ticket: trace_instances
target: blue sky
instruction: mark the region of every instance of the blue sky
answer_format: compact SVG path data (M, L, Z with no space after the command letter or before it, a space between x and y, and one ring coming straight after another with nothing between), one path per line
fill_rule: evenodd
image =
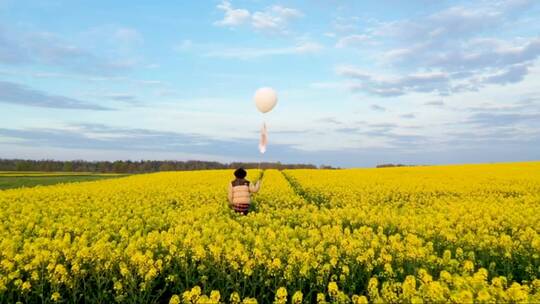
M435 164L538 160L540 154L540 3L531 0L453 1L347 1L343 0L275 1L170 1L164 2L134 1L48 1L0 0L0 158L115 160L119 159L193 159L227 161L265 161L304 162L342 166L372 166L380 163ZM253 92L262 85L277 89L280 101L273 111L264 115L257 112L252 100ZM258 153L258 131L263 120L269 125L269 147L265 156Z

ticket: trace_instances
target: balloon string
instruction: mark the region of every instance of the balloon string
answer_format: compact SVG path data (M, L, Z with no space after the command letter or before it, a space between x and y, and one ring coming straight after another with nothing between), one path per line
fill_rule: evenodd
M260 170L261 166L262 159L264 155L264 153L260 153L261 155L259 159L259 166L258 170ZM263 120L263 127L264 129L265 123L264 118ZM261 132L263 131L261 128Z

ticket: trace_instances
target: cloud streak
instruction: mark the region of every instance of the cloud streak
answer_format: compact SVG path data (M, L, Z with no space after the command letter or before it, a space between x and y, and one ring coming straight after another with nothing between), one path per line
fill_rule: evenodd
M0 81L0 103L12 104L17 105L34 107L79 110L97 110L101 111L108 110L112 110L112 109L96 104L87 102L72 98L59 95L54 95L30 88L14 83L4 81Z
M237 48L221 49L218 51L213 51L206 53L206 57L223 58L248 59L254 59L263 57L274 56L293 55L312 54L320 52L323 48L323 46L317 43L311 42L302 42L294 46L275 48Z
M53 33L44 31L22 31L7 27L0 24L0 63L12 66L30 65L37 64L59 67L79 73L98 75L109 75L121 73L131 70L134 66L135 62L125 59L114 58L114 59L102 57L88 50L67 41L61 37ZM131 41L138 38L137 33L126 29L120 29L119 32L114 33L116 40Z
M387 111L386 110L386 108L379 105L373 104L371 106L370 104L370 109L374 111L383 112Z
M467 123L477 125L483 127L487 127L491 128L505 126L517 126L522 125L536 126L540 132L540 113L503 113L483 112L472 114L466 121Z
M536 5L531 1L508 0L510 1L485 1L450 7L431 14L410 19L382 22L363 31L340 38L335 46L339 48L355 47L376 42L376 51L381 63L395 71L395 75L391 76L353 72L350 64L348 69L341 66L336 69L337 75L356 80L357 84L349 87L353 90L368 94L382 96L397 96L415 92L432 93L443 95L449 95L466 91L477 91L489 85L505 85L522 82L526 78L535 62L540 56L540 37L532 35L515 38L486 38L486 36L503 37L500 33L506 31L520 21L526 7Z
M78 124L68 126L64 129L53 129L49 128L35 129L23 129L0 128L0 138L4 137L9 144L12 139L12 144L24 146L88 150L119 151L133 151L146 152L150 159L153 153L184 153L194 155L214 155L220 158L227 158L232 160L255 159L259 156L256 139L252 142L241 139L230 138L224 139L216 139L209 136L193 133L164 131L144 129L116 127L102 124ZM291 145L274 143L265 156L268 160L273 159L295 158L300 161L303 155L310 155L310 153L298 150Z
M450 90L450 79L448 74L441 72L414 73L406 75L375 75L353 66L341 66L336 68L336 73L341 76L354 80L349 84L349 88L355 91L363 91L371 94L385 97L398 96L403 95L409 92L437 92L442 93Z
M357 35L359 34L352 34L354 35L349 35L339 39L335 46L336 48L357 47L368 45L372 43L371 37L369 35L363 34Z

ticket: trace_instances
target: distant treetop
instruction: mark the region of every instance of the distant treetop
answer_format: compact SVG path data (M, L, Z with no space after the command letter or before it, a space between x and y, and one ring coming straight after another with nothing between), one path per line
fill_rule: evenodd
M44 171L51 172L55 171L74 172L101 172L106 173L110 172L119 173L140 173L166 171L200 170L221 169L233 169L241 167L248 169L258 168L265 169L317 169L316 165L308 164L283 164L279 162L265 162L261 163L249 162L240 162L224 163L209 161L199 161L195 160L183 161L157 161L151 160L129 161L93 161L75 160L71 161L41 160L0 159L0 171Z

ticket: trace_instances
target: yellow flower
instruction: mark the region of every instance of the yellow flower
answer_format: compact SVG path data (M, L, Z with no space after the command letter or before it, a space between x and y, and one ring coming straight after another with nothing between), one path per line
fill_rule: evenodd
M433 280L432 276L424 269L420 269L418 272L419 277L420 281L424 284L428 284L432 282Z
M59 301L61 298L61 296L59 292L54 292L51 296L51 300L55 302Z
M116 281L113 286L114 290L119 291L121 291L123 288L123 286L121 282L120 281Z
M368 299L364 296L353 295L352 298L352 303L355 304L368 304Z
M259 302L254 298L245 298L242 302L242 304L256 304Z
M474 270L474 263L472 261L468 260L466 260L463 265L463 270L468 273L472 273Z
M473 295L471 291L467 290L463 290L452 296L452 299L454 303L473 303Z
M241 299L238 293L237 292L233 292L230 296L230 303L233 304L239 304L241 301Z
M331 297L334 298L336 297L339 291L339 290L338 286L336 282L330 282L328 285L328 292Z
M21 289L24 291L28 291L30 290L32 285L31 284L30 282L26 281L22 284Z
M423 292L424 296L428 301L433 302L443 302L447 300L448 296L448 291L446 287L444 285L437 281L432 281L434 282L428 282L430 283L424 285L420 288Z
M528 293L526 289L524 287L517 283L513 283L510 287L506 292L510 300L516 303L526 303L528 299Z
M537 278L540 243L540 234L534 224L539 222L538 202L540 198L540 162L524 163L395 168L388 169L298 170L264 170L264 186L253 198L254 211L247 216L234 216L226 205L226 191L231 178L231 170L142 174L102 181L0 191L0 295L23 295L44 288L52 288L49 302L62 302L61 293L103 294L103 302L142 302L140 292L148 293L158 284L169 295L184 281L199 283L169 299L190 303L242 302L238 292L223 300L221 295L249 286L253 282L260 282L261 298L285 302L310 301L297 289L291 298L285 287L275 285L286 281L286 287L301 286L327 292L316 296L318 302L348 303L368 300L374 303L400 302L405 303L468 301L491 303L540 302L540 282ZM102 285L114 291L85 289L84 278L98 276L113 285ZM365 296L347 294L358 288L356 279L362 274L370 273ZM250 170L250 181L255 181L262 171ZM493 276L506 268L507 277ZM200 286L213 291L205 295ZM244 298L243 302L254 302L252 298Z
M443 254L443 261L446 263L450 262L451 258L452 255L450 250L445 250Z
M221 296L220 297L220 292L217 290L212 290L210 294L210 298L213 302L218 303L219 303L220 298Z
M442 270L439 276L442 281L448 284L452 282L452 276L448 271Z
M300 291L296 291L293 295L291 300L293 304L301 304L303 300L303 293Z
M484 289L483 289L478 292L476 300L480 303L490 303L492 300L492 298L488 290Z
M408 275L405 279L402 285L402 293L404 298L406 299L410 299L415 295L416 291L416 280L414 276L410 275Z
M169 299L169 304L180 304L181 302L180 298L179 296L175 294L176 295L171 296L170 301Z
M211 303L211 301L209 297L205 295L201 295L201 296L197 298L194 302L194 303L199 304L207 304Z
M278 303L282 304L287 303L287 289L283 287L280 287L276 292L274 303Z
M370 300L374 301L374 300L379 298L378 282L377 278L371 278L368 283L368 294L370 298Z
M321 293L318 293L316 299L317 304L323 304L327 303L326 301L326 297L325 294Z

